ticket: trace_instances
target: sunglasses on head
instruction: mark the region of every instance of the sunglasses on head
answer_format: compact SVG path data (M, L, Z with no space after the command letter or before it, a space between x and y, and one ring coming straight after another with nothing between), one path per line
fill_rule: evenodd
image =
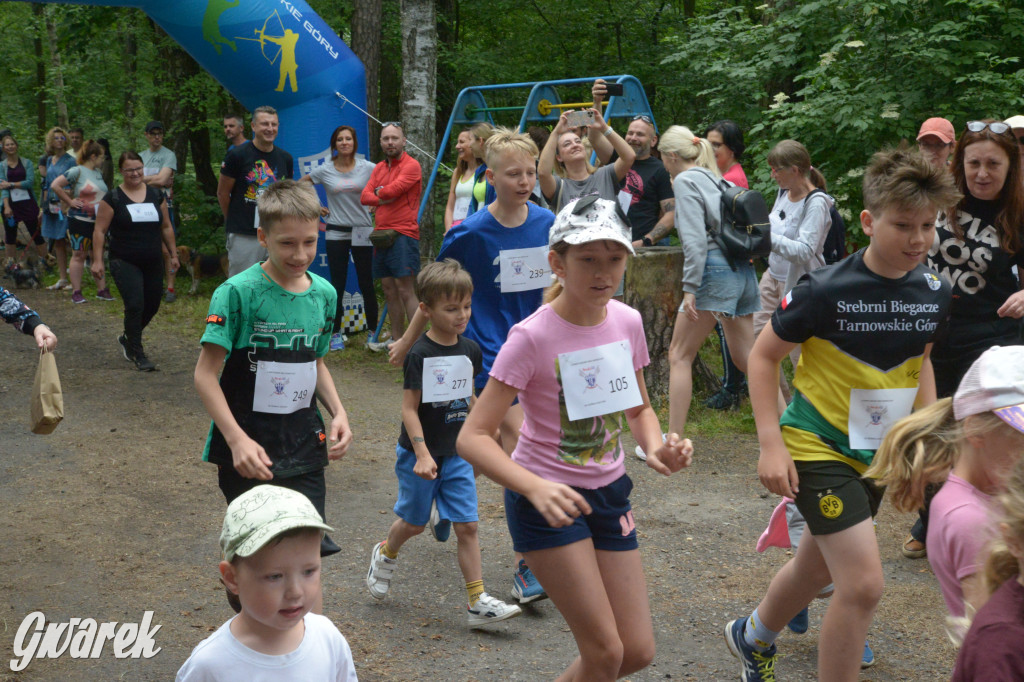
M1011 128L1005 123L1001 122L969 121L966 125L968 131L978 133L983 131L987 128L996 134L1002 134L1008 131Z
M644 114L640 114L635 116L630 120L635 121L639 120L653 126L654 122L650 116Z
M381 129L391 126L396 127L402 130L403 127L401 123L397 121L389 121L381 123Z

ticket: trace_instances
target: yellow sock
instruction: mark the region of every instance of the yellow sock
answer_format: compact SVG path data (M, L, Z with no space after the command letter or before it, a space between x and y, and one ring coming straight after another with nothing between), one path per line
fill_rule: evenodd
M472 606L478 601L480 595L484 593L484 584L482 580L471 581L466 583L469 605Z
M398 552L391 550L388 545L386 541L385 541L381 549L383 555L390 559L397 559Z

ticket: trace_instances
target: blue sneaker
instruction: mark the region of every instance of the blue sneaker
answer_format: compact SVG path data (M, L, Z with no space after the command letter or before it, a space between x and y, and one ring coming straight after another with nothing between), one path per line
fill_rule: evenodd
M875 662L875 656L868 642L865 640L864 650L862 655L861 668L864 669L871 667Z
M529 568L523 560L520 560L516 571L514 574L514 583L512 591L512 595L520 604L524 604L537 600L544 599L548 596Z
M452 526L450 520L441 520L436 504L436 500L432 501L428 527L431 534L438 542L445 542L449 539Z
M742 662L741 681L746 682L776 682L774 670L778 650L774 644L767 650L762 652L746 643L744 636L746 617L732 621L725 626L724 633L725 639L731 653Z
M345 345L344 344L345 338L343 334L339 332L332 335L330 339L330 343L329 347L330 351L339 351L344 350Z
M797 634L802 634L806 633L809 627L809 618L808 607L807 606L791 619L787 625L788 629Z

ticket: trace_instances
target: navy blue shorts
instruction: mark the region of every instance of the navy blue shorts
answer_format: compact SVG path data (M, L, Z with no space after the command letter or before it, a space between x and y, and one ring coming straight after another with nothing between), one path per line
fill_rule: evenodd
M400 278L414 276L419 272L420 266L419 240L403 234L398 234L392 246L386 249L374 248L372 267L372 274L374 279L381 279L387 277Z
M628 475L624 474L609 485L596 489L572 488L583 496L592 508L592 514L575 518L572 525L558 528L551 527L526 497L506 489L504 494L506 519L515 552L527 552L565 546L591 537L595 549L610 551L628 551L638 549L638 542L629 497L633 484Z

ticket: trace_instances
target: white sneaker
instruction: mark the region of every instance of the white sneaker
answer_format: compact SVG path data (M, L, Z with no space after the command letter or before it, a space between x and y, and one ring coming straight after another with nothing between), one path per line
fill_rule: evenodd
M372 342L368 341L366 344L367 348L372 352L378 352L387 351L394 342L391 340L382 341Z
M390 581L397 564L397 559L390 559L381 552L385 542L383 541L375 546L371 555L371 560L366 580L367 586L372 596L377 599L384 599L390 587Z
M646 461L647 455L641 447L642 446L637 445L634 452L635 456L642 461ZM664 444L667 440L667 434L662 433L662 440Z
M47 290L56 291L70 289L71 285L69 281L64 279L60 279L55 283L47 287Z
M508 604L484 592L474 605L467 607L468 613L468 623L470 627L478 627L502 621L520 615L522 611L519 606Z

